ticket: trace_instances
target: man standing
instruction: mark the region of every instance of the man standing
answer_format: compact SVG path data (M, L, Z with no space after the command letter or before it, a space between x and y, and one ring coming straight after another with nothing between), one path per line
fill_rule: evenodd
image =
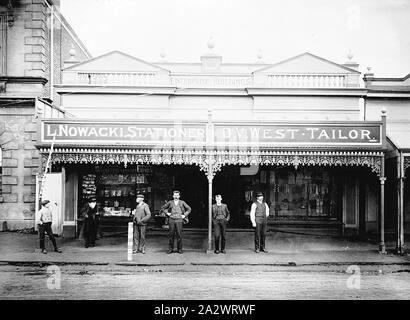
M214 253L219 255L219 252L226 253L225 247L226 241L226 230L227 224L230 218L230 213L226 204L222 203L222 197L219 193L215 197L216 203L212 207L212 212L214 228L214 236L215 248Z
M255 229L255 253L263 252L267 253L268 252L265 248L265 240L266 234L267 224L269 213L269 207L263 200L263 196L262 192L257 192L256 197L257 201L252 204L250 213L250 217L252 225Z
M138 194L136 198L137 205L135 210L133 211L134 233L133 243L134 243L133 253L137 253L140 252L144 254L146 253L145 248L145 238L146 226L148 221L151 217L151 213L149 207L149 205L144 202L144 195Z
M88 205L85 206L82 211L82 215L84 219L83 226L84 230L85 248L88 248L89 246L94 247L95 245L96 236L97 232L97 221L99 218L99 213L96 206L96 199L94 198L90 198L88 202Z
M45 233L47 233L54 247L54 251L60 253L62 252L57 246L52 230L52 212L50 206L50 200L43 200L41 203L42 208L39 211L39 216L37 224L38 224L39 230L40 245L41 253L47 254L45 247Z
M168 254L173 253L175 235L177 239L177 247L178 253L182 254L182 228L183 220L187 221L187 218L191 211L191 207L184 202L185 201L180 200L180 192L176 190L173 193L173 199L165 204L161 209L165 211L169 218L169 247Z

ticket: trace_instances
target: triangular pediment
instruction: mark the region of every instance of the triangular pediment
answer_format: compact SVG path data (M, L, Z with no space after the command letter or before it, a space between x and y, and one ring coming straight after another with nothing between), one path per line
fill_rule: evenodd
M77 71L95 71L118 72L134 72L132 71L141 72L168 72L168 70L132 56L119 51L113 51L108 53L74 65L67 68L64 70Z
M355 70L314 55L310 53L304 53L299 55L264 68L255 71L254 73L288 74L334 74L361 73Z

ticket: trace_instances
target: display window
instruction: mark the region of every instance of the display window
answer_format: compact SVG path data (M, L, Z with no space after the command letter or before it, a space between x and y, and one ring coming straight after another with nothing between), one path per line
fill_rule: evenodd
M244 216L249 216L251 204L255 201L254 194L258 191L264 192L264 199L270 207L270 219L304 220L308 219L331 220L335 220L340 219L343 181L337 170L332 170L325 168L301 167L297 169L290 167L285 167L265 168L261 167L256 175L248 176L240 176L242 199Z

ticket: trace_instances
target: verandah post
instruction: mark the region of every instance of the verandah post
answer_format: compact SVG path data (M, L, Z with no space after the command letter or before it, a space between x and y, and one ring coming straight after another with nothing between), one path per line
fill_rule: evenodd
M381 161L380 182L380 237L379 252L383 254L386 253L385 242L385 210L385 191L384 193L385 185L385 179L386 181L385 172L385 157L384 152L382 158L381 156Z
M213 177L212 170L213 172L212 164L210 164L210 166L209 171L207 175L208 181L208 244L207 253L211 253L212 251L212 189Z
M381 138L382 144L382 154L381 159L380 176L379 175L380 182L380 235L379 252L383 254L386 253L385 242L385 183L386 179L385 172L385 153L387 149L386 128L386 110L382 108L381 113L381 118L382 126L381 128L382 132Z
M398 180L397 191L397 199L398 203L397 206L398 210L397 231L397 239L396 250L397 254L404 254L404 229L403 212L404 208L403 207L404 203L403 199L404 193L404 173L403 156L402 151L400 151L397 160L397 176Z

